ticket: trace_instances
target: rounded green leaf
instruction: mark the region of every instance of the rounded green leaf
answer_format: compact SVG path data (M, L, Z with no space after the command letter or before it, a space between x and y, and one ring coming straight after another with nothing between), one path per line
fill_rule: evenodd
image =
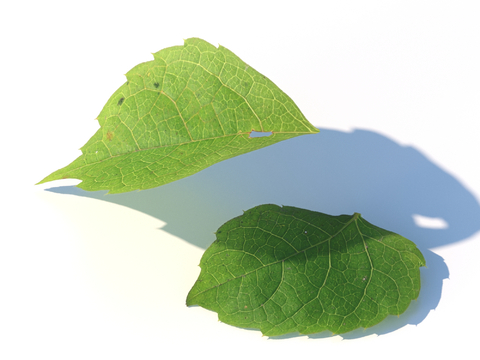
M272 82L249 66L223 46L216 47L198 38L186 39L184 46L177 46L164 49L154 54L154 60L137 65L126 74L127 80L110 98L97 118L101 127L81 149L83 154L70 164L46 177L40 183L59 179L72 178L83 180L78 186L86 190L109 190L110 194L150 188L165 184L193 174L217 162L300 135L317 133L318 129L309 123L292 100ZM272 133L265 137L250 137L251 131Z
M309 334L328 330L336 334L350 331L360 327L367 328L379 323L389 314L398 315L404 312L412 300L418 297L420 289L420 267L425 265L425 259L414 243L397 234L377 227L364 220L360 214L333 216L293 207L281 207L274 205L262 205L251 209L222 225L216 233L217 239L205 252L200 263L202 273L187 296L187 305L198 305L217 312L221 321L239 327L260 329L264 335L275 336L293 332Z

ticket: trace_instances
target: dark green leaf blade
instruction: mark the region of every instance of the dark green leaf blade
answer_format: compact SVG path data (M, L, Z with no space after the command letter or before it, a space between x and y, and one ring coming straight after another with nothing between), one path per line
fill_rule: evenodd
M83 154L67 166L54 172L39 183L68 178L81 179L80 188L87 190L108 190L111 194L159 186L193 174L217 162L267 146L299 135L317 133L318 129L309 123L292 100L271 81L250 67L234 54L222 46L216 47L198 38L186 39L184 46L177 46L164 49L154 54L154 60L137 65L126 74L127 80L110 98L97 118L101 127L81 149ZM252 138L248 135L253 131L273 133L267 137Z
M276 205L260 205L229 221L220 227L216 234L217 239L205 252L200 262L201 274L187 296L187 306L198 305L218 313L220 321L239 327L260 329L264 335L275 336L293 332L310 334L328 330L335 334L344 333L360 327L367 328L379 323L389 314L398 315L404 312L412 300L418 297L420 289L420 267L425 265L425 259L414 243L399 235L372 225L363 219L360 214L333 216L293 207L280 207Z

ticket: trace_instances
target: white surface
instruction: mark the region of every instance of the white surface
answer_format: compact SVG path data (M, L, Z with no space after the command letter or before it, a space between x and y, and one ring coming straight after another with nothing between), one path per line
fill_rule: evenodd
M202 357L217 359L310 357L371 359L430 358L453 356L469 358L477 351L479 251L480 147L480 14L478 2L415 1L287 2L86 1L79 3L52 1L27 1L1 4L2 134L1 145L3 209L0 249L0 358L5 359L144 359ZM204 249L213 239L213 232L226 220L255 205L268 202L302 207L334 214L361 211L367 220L411 238L426 255L428 268L422 270L423 287L419 299L399 318L391 317L376 327L339 336L297 336L275 339L217 322L217 315L201 308L186 308L185 299L199 272L198 263ZM138 63L153 59L150 53L181 43L188 37L200 37L215 45L222 44L285 90L314 125L326 129L318 135L293 139L216 165L189 178L152 190L109 198L76 191L71 180L34 186L41 178L72 161L99 125L94 120L111 94L125 81L123 74ZM360 163L358 179L350 169Z

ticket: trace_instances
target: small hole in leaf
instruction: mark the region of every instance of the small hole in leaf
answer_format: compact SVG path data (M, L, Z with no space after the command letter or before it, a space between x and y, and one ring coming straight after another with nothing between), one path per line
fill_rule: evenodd
M448 224L443 218L437 217L430 217L417 214L413 214L412 217L413 219L415 224L419 227L433 229L444 229L448 228Z
M273 132L259 132L252 130L249 137L252 138L263 137L267 137L273 134L271 133Z

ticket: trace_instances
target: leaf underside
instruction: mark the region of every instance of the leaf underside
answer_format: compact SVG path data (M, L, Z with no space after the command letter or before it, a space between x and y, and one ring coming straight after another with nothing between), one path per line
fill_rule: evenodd
M223 46L216 47L198 38L186 39L184 46L177 46L164 49L154 54L154 60L137 65L126 74L127 80L110 98L97 118L101 127L81 149L82 155L67 166L49 175L39 183L68 178L81 179L79 187L86 190L109 190L110 194L151 188L168 183L193 174L217 162L267 146L299 135L317 133L318 129L309 123L291 99L268 79L249 66ZM248 135L252 132L272 132L271 136L252 138Z
M187 306L198 305L218 313L220 321L239 327L260 329L264 335L276 336L294 332L310 334L328 330L335 334L345 333L360 327L367 328L377 324L390 314L399 315L405 311L413 299L418 297L420 289L420 267L425 265L425 259L414 243L401 236L368 223L359 214L334 216L292 207L280 207L276 205L262 205L251 209L222 225L216 233L217 239L205 252L200 262L201 272L187 298Z

